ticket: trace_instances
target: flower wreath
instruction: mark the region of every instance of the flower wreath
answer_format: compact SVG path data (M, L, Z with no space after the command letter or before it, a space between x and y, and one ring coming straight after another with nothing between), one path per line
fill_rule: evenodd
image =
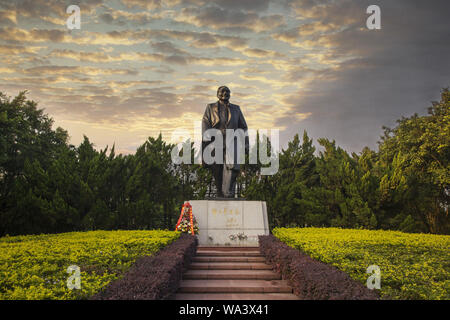
M199 228L198 229L198 224L195 218L192 213L192 206L188 203L190 202L186 202L182 207L179 219L176 226L175 231L180 231L184 233L188 233L193 235L198 234Z

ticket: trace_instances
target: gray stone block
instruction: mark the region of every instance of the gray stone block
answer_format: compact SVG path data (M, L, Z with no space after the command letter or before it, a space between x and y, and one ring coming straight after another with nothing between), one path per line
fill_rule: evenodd
M222 200L194 200L189 201L192 206L193 215L196 217L199 225L199 245L208 246L258 246L258 235L268 235L269 231L266 202L262 201ZM244 235L244 238L238 238L239 234Z

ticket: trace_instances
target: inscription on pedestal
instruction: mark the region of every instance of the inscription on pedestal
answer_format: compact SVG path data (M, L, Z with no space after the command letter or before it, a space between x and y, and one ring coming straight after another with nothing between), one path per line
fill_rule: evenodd
M259 201L236 201L230 200L226 201L214 200L194 200L190 202L193 208L193 213L196 217L199 224L199 245L226 246L258 246L258 235L269 234L265 202Z
M218 202L220 201L210 201L214 203L208 204L208 229L215 229L213 228L222 229L239 229L243 228L242 204L238 202L226 201Z

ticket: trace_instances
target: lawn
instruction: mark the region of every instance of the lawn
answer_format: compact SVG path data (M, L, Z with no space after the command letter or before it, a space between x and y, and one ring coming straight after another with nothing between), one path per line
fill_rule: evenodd
M0 237L0 300L13 299L85 299L97 292L105 285L121 276L133 263L138 257L153 254L179 237L179 232L155 230L149 231L98 231L26 236ZM67 286L67 280L72 274L67 273L67 268L73 264L80 268L81 289L70 290Z

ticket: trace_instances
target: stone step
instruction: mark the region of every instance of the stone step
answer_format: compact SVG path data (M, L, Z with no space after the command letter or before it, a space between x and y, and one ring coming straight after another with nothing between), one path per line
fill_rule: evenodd
M171 298L177 300L300 300L300 297L293 294L287 293L205 293L177 293Z
M194 257L193 262L265 262L265 258L263 257L241 256L196 256L198 257Z
M234 262L194 262L190 264L189 268L199 270L197 269L207 270L205 269L214 270L272 270L271 266L267 264L259 262L236 263Z
M197 251L212 251L210 250L217 251L259 251L259 247L239 247L221 246L223 247L217 246L198 246L197 249Z
M189 270L183 274L183 279L236 279L257 280L255 279L264 280L281 280L281 276L278 274L270 270Z
M288 284L286 280L182 280L178 292L181 293L292 293L292 289Z
M197 251L196 256L245 256L260 257L262 256L260 252L258 251L214 251L210 250L208 251Z

